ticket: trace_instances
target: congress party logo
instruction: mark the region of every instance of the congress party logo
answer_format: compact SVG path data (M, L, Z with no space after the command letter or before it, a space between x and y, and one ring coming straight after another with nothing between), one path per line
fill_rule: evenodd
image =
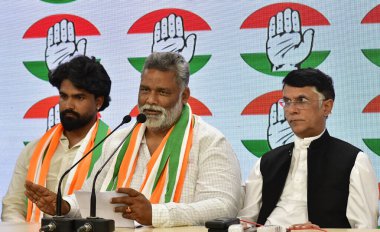
M54 126L56 124L60 122L59 113L59 96L52 96L41 100L30 107L23 117L25 119L47 119L47 130Z
M378 95L378 96L371 100L365 107L362 112L367 114L370 113L380 113L380 95ZM380 138L363 138L363 142L365 143L367 147L377 155L380 156Z
M261 44L252 48L253 52L241 54L242 59L252 68L262 73L274 76L285 76L289 71L305 67L316 67L326 59L331 51L313 51L314 39L318 34L317 26L326 26L330 25L329 21L318 11L306 5L295 3L279 3L266 6L254 12L245 19L240 28L245 30L252 29L259 33L266 33L266 41L257 41ZM257 38L252 38L252 44L256 43Z
M52 70L60 64L65 62L79 54L86 55L87 39L85 38L80 39L76 37L95 36L101 35L100 34L99 30L92 24L88 21L78 16L66 14L59 14L46 17L38 21L28 28L28 29L23 36L23 39L44 39L38 41L47 45L45 51L41 51L41 59L36 61L24 61L23 63L27 70L35 76L43 80L48 80L48 74L49 70Z
M195 114L201 116L212 116L212 114L210 110L201 102L197 99L193 97L190 96L188 103L191 107L193 114ZM130 115L133 117L137 116L139 113L138 107L137 105L131 110Z
M267 123L267 130L263 133L261 138L242 140L243 145L245 146L247 150L257 157L260 157L267 152L277 147L288 143L293 142L293 133L285 118L283 107L279 102L280 98L282 98L282 91L278 90L267 93L260 96L251 101L244 109L240 115L255 115L268 116L266 123Z
M68 3L76 1L77 0L41 0L41 1L49 3L57 4L61 4Z
M376 24L380 25L380 5L378 5L368 12L366 16L362 19L361 24ZM380 44L378 48L374 48L362 49L362 52L366 58L379 67L380 67ZM379 37L380 37L380 33L377 33L375 36L377 42ZM371 30L371 33L375 32Z
M196 46L198 38L197 34L201 31L210 31L211 29L207 22L197 15L191 12L185 10L173 8L168 8L154 11L147 14L138 19L130 28L127 33L130 36L136 34L150 34L149 38L153 38L148 41L141 41L141 46L147 47L144 56L153 52L178 52L190 63L190 74L193 74L205 66L212 56L208 54L199 54ZM138 71L141 72L146 57L131 57L127 59L133 67Z

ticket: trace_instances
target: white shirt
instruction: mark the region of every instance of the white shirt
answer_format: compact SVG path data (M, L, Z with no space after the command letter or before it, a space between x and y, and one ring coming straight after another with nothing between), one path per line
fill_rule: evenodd
M265 225L279 225L284 227L288 227L293 224L304 223L308 221L307 198L307 149L312 141L320 137L323 133L315 137L302 139L295 136L295 144L289 171L282 194L275 208L267 219ZM346 215L352 228L376 228L378 219L378 197L379 195L375 173L368 157L365 153L359 151L350 175L350 181L349 192ZM261 159L259 159L252 170L246 184L246 192L244 206L238 216L252 221L256 221L262 204L262 186L263 182L260 170L260 163Z
M2 221L11 222L25 222L27 212L26 203L25 188L24 186L30 163L31 157L39 140L28 143L27 145L23 150L18 158L10 184L7 192L3 199L2 212ZM83 141L81 141L69 149L69 140L62 134L60 141L52 158L46 180L46 188L56 193L58 186L58 182L62 175L72 164L76 154ZM62 184L62 189L65 189L65 183L67 178L65 178Z
M155 227L166 227L192 225L202 225L208 220L220 217L235 217L241 206L241 175L238 161L230 145L222 134L217 130L196 116L193 135L193 143L191 148L185 180L181 197L179 203L172 202L168 203L152 204L152 225ZM139 155L135 171L131 184L131 188L139 190L146 173L146 166L151 156L144 138L139 148ZM94 170L98 168L115 149L120 142L127 134L131 128L127 128L119 131L110 137L104 145L103 149L102 161L98 161ZM68 196L63 199L68 201L71 206L71 210L68 216L78 215L78 206L74 196ZM108 165L104 169L104 171L98 178L96 187L98 191L106 175L106 170L113 173L113 168ZM83 186L83 190L90 190L92 185L92 178L90 177L88 183Z

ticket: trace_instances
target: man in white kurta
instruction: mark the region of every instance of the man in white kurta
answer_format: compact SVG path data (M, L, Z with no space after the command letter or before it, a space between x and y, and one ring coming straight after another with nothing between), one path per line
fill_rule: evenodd
M156 227L166 227L192 225L203 225L206 221L220 217L235 217L240 207L241 189L241 177L238 161L230 145L222 134L217 130L192 113L192 109L188 102L190 96L189 81L189 65L179 53L164 52L162 53L153 53L147 58L142 72L138 100L139 111L147 116L147 121L143 124L138 122L129 135L131 128L122 130L111 136L104 145L102 160L106 160L115 150L122 141L123 144L97 181L97 190L116 190L120 193L126 193L121 197L112 198L112 204L122 204L115 207L115 211L121 213L124 218L134 220L143 225L152 225ZM62 211L70 216L78 216L78 207L74 197L70 196L63 199ZM35 185L30 188L32 198L43 202L44 197L39 195L43 191ZM91 189L92 182L90 177L85 189ZM46 196L51 196L46 190ZM54 213L54 207L49 212ZM95 169L99 167L100 161Z
M61 64L49 75L49 82L58 89L60 97L58 106L53 107L49 113L49 122L54 122L59 113L61 123L54 125L40 138L27 144L18 158L8 190L3 200L2 220L10 222L39 222L42 215L39 210L36 202L29 201L25 195L25 181L36 182L52 191L57 191L58 183L63 173L92 148L95 142L105 137L109 129L107 125L98 118L98 113L108 107L110 100L111 81L103 66L94 59L83 56L77 56L69 61ZM63 194L71 194L73 190L81 188L88 173L102 151L100 146L87 157L88 165L81 166L80 171L74 168L64 180L61 187ZM92 86L91 82L97 82L96 86Z
M230 145L222 134L217 130L202 120L201 117L196 116L195 120L193 144L190 152L189 163L184 184L183 191L180 202L178 203L171 202L158 204L152 204L152 225L156 227L167 227L189 225L203 225L205 221L220 217L235 217L240 208L241 200L241 181L238 161ZM151 156L144 137L139 148L139 156L133 178L131 184L131 188L135 189L139 189L146 174L146 167ZM115 148L132 128L127 128L112 135L104 146L104 153L109 154L113 152ZM112 164L115 163L116 155L112 162L104 168L103 172L98 178L96 187L99 191L104 181L107 172L113 172ZM70 203L71 209L69 216L78 216L78 211L79 207L73 197L63 198ZM91 176L84 186L84 190L90 191L92 186ZM103 162L99 161L94 168L96 170ZM108 157L102 156L103 161Z

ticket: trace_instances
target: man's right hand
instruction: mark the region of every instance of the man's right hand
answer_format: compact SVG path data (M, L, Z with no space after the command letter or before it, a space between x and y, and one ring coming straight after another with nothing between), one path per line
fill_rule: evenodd
M307 223L296 224L292 225L287 229L292 230L311 230L315 229L316 230L320 230L325 231L321 229L319 229L321 228L317 225L310 222L305 222Z
M25 184L26 192L25 190L25 195L34 203L35 203L40 210L50 215L56 215L56 198L57 194L51 191L44 187L34 183L28 180L26 180ZM67 214L70 210L70 206L66 201L62 200L62 208L61 212L63 215Z

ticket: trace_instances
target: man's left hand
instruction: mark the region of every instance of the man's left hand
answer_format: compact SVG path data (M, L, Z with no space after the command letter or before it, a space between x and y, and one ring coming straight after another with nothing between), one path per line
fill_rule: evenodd
M124 218L135 220L139 223L143 225L152 225L152 206L149 200L141 193L133 189L129 188L119 188L116 192L128 194L125 196L112 198L111 203L114 204L126 204L122 206L115 207L115 212L120 212Z

